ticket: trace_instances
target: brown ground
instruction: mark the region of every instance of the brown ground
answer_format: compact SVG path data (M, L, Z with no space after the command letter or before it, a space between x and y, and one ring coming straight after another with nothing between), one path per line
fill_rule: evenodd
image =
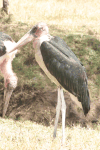
M31 87L27 87L25 86L22 92L18 86L15 90L12 95L6 116L14 119L15 120L30 120L34 122L40 123L47 126L48 126L55 123L54 122L56 111L57 90L53 90L52 89L48 91L45 90L41 91L34 89L29 88ZM98 123L97 120L99 119L100 113L100 101L99 101L94 105L93 101L91 104L91 109L87 117L84 117L83 111L72 101L68 93L66 91L65 96L65 98L67 106L66 121L66 125L72 125L78 123L79 123L83 126L87 126L87 123ZM0 114L2 114L2 105L3 93L3 89L1 89L0 92L0 96L1 101L0 102ZM61 117L60 115L59 123L61 123Z

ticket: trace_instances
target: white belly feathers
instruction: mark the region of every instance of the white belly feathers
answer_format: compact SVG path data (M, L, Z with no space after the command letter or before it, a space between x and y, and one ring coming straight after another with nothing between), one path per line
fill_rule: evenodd
M44 63L41 52L40 50L37 50L35 54L35 58L37 62L42 69L52 82L54 82L57 86L61 85L59 83L54 76L51 75L51 74L47 69Z

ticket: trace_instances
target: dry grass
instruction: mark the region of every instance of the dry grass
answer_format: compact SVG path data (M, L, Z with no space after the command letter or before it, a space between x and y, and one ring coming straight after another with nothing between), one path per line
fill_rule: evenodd
M53 127L51 126L47 127L33 123L29 121L21 122L17 121L17 122L10 119L8 120L9 119L3 120L5 119L0 119L0 150L41 150L77 150L99 150L100 148L100 132L99 134L100 127L98 126L95 130L90 128L83 128L79 126L73 126L72 128L66 127L66 141L64 146L61 146L61 129L58 128L58 132L57 137L54 141L52 137Z
M75 30L78 31L82 29L82 26L87 26L88 28L92 28L95 32L99 32L100 30L100 25L99 21L100 15L100 5L99 0L70 0L46 0L48 1L42 0L44 1L38 0L27 0L19 1L21 0L12 1L10 0L10 10L12 14L14 14L15 19L16 21L20 21L25 23L33 24L41 21L45 21L47 24L52 25L57 25L55 26L62 28L60 29L70 30L75 32ZM86 32L85 30L84 32Z
M82 25L83 26L86 26L91 28L97 32L99 32L100 28L99 17L100 19L100 5L99 0L70 0L46 0L48 1L42 0L43 1L39 0L25 0L21 1L19 0L13 1L9 0L10 4L10 12L13 14L16 21L20 21L26 23L33 24L41 21L45 21L46 22L50 25L56 25L62 29L74 30L81 30Z

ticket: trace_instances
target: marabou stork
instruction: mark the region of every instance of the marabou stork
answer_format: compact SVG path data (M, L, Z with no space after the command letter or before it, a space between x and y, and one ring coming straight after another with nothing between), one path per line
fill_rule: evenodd
M15 43L10 36L2 32L0 32L0 71L2 76L4 76L4 96L3 111L2 116L4 117L6 113L8 105L9 105L9 101L13 91L17 85L17 77L15 73L13 72L12 67L12 60L14 59L15 55L17 52L17 50L13 51L15 52L9 53L9 51L15 44Z
M85 116L87 114L90 109L90 100L87 82L87 77L84 66L83 65L78 59L75 55L67 45L62 39L56 36L52 36L49 34L49 30L47 25L45 23L41 22L33 26L33 27L30 31L23 36L11 50L11 52L20 47L33 40L33 46L35 49L35 56L36 60L39 65L50 79L58 86L58 97L56 111L56 116L54 130L53 137L56 137L56 134L58 121L60 110L62 111L62 141L64 144L65 138L65 122L66 110L66 106L64 98L63 89L68 91L77 97L79 102L81 102Z

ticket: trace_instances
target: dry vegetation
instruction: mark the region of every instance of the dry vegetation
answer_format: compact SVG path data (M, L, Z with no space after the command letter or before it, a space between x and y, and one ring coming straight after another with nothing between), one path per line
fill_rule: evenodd
M82 62L86 68L88 77L89 88L91 99L91 110L87 118L84 117L82 112L70 99L67 93L65 95L67 106L66 129L66 142L63 148L61 145L61 128L58 129L58 133L57 138L53 141L52 135L53 131L53 125L55 116L56 96L56 86L52 83L49 80L42 71L37 64L34 57L34 51L32 47L32 43L25 45L17 55L13 62L13 67L19 79L18 86L14 92L11 99L7 114L7 117L10 117L14 120L8 119L0 119L0 150L13 150L11 149L20 150L41 150L64 150L100 150L100 126L99 128L100 117L100 52L100 4L99 0L41 0L22 0L24 1L16 0L13 1L9 0L10 4L10 13L14 15L7 16L1 13L0 16L0 30L8 34L17 42L32 26L38 22L43 21L47 23L50 29L50 34L59 36L65 40L68 45ZM3 79L4 78L0 77L0 98L3 99ZM2 111L2 100L0 103L0 114ZM78 126L77 123L81 123ZM1 7L1 0L0 5ZM60 121L61 124L61 118Z
M99 150L100 148L100 134L99 132L100 128L99 126L96 130L89 128L81 128L78 124L78 126L71 127L73 128L66 127L66 134L67 132L66 140L66 144L63 146L61 146L61 130L62 129L58 128L58 137L54 140L53 141L52 134L53 130L53 126L46 127L29 121L22 122L20 121L14 122L16 121L5 119L7 120L2 119L2 121L0 118L0 149L5 150L47 150L89 150Z

